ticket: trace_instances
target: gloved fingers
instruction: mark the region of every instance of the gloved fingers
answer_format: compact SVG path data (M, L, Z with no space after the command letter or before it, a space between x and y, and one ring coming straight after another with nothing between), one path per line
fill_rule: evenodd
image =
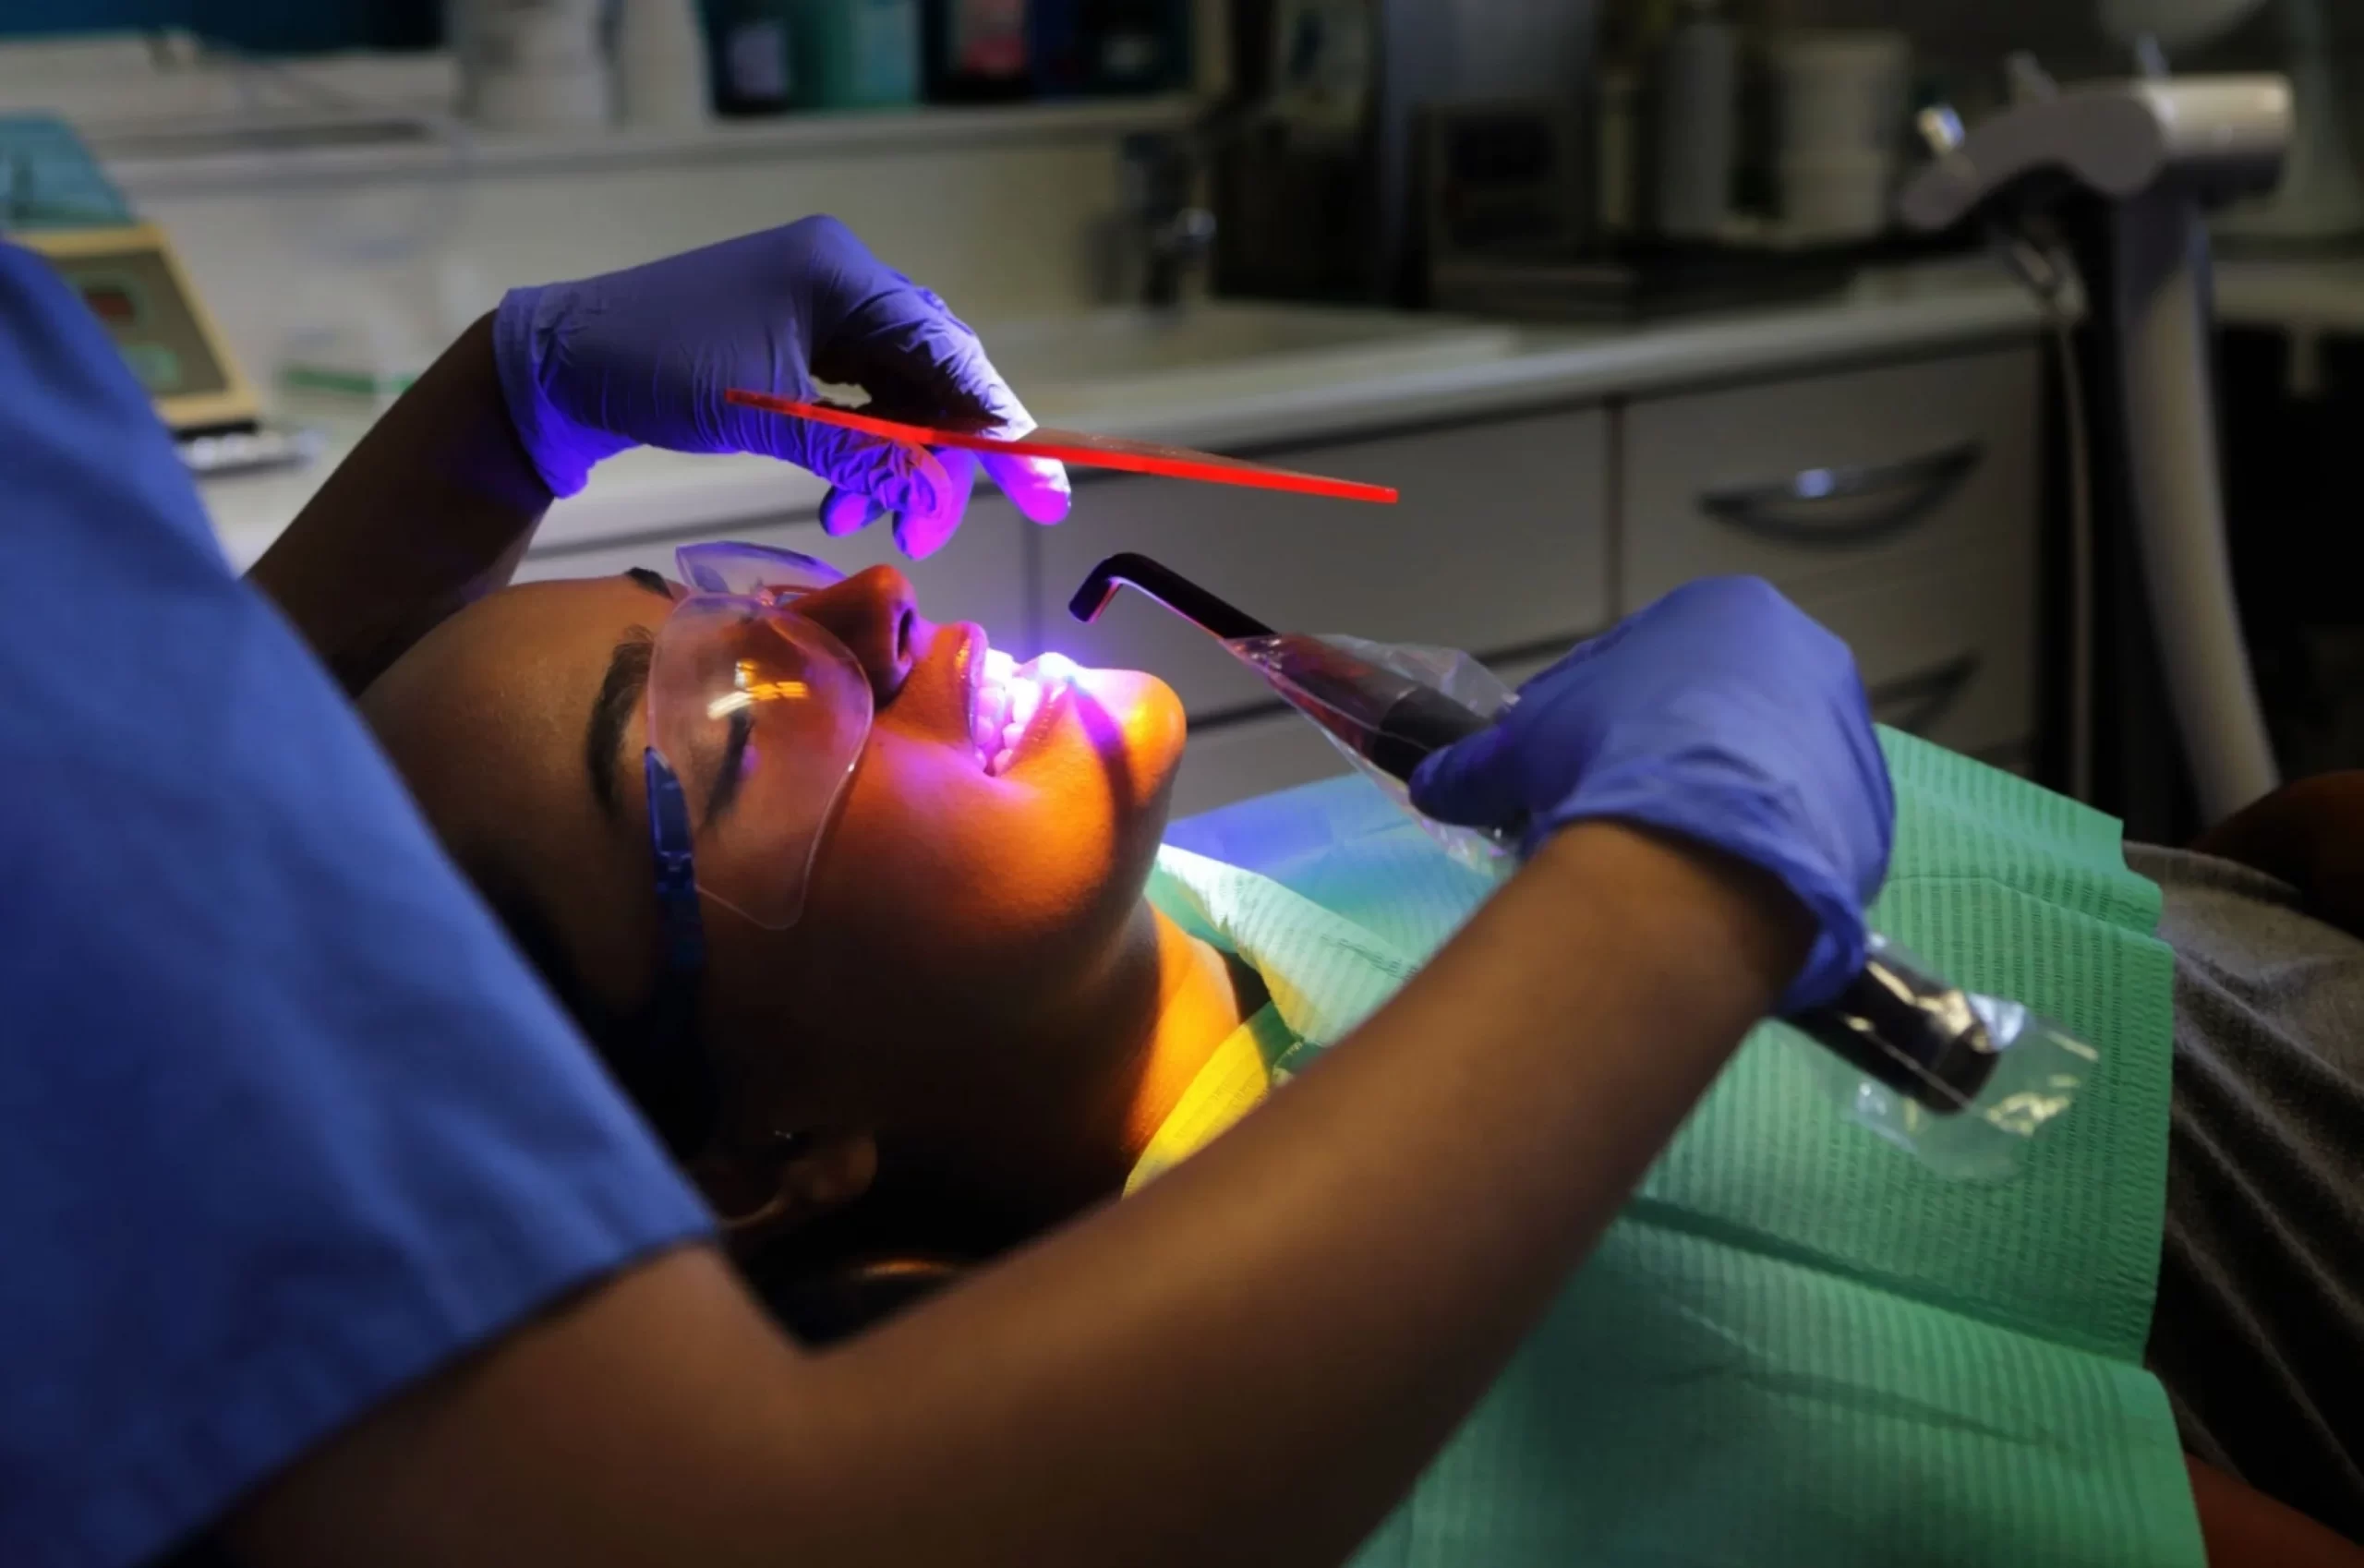
M820 325L810 349L809 370L821 380L862 386L884 416L916 419L962 417L996 435L1025 416L1022 408L987 356L978 337L932 294L874 262L876 271L862 287L850 290L841 276L814 301L814 318Z
M979 433L1011 440L1036 428L1034 419L985 357L974 336L947 315L956 332L933 339L941 355L923 356L929 381L915 385L899 378L889 383L876 368L866 372L863 384L874 392L874 408L883 416L923 422L956 418ZM979 453L984 471L1024 517L1040 525L1061 522L1069 509L1072 489L1065 465L1054 459L1007 453Z
M1054 459L999 453L978 454L985 472L1021 514L1038 525L1056 524L1066 516L1071 504L1071 485L1064 464Z
M893 524L894 537L906 557L916 561L927 557L945 545L961 523L978 468L974 454L965 451L954 449L930 454L937 461L944 480L935 488L931 505L898 509Z
M1065 519L1071 502L1071 487L1065 464L1054 459L1009 454L983 453L979 456L986 472L1024 517L1037 524L1049 525ZM985 356L980 344L973 358L964 368L969 393L993 423L988 433L1007 439L1019 438L1037 428L1034 418Z
M880 261L836 222L808 220L794 228L814 291L813 319L820 325L811 347L810 370L822 380L860 385L870 394L872 409L882 416L921 422L955 419L983 434L1015 438L1034 428L1034 421L990 358L978 336L937 295ZM1022 514L1038 523L1058 522L1068 511L1069 487L1064 465L1048 459L992 455L984 459L985 470Z
M882 511L932 513L941 511L949 498L957 524L959 505L966 503L967 479L956 481L937 455L925 447L807 421L797 421L802 428L802 453L792 459L842 490L857 491L873 499Z
M1517 690L1522 697L1533 690L1541 690L1555 684L1570 671L1609 652L1628 636L1640 612L1634 612L1603 632L1578 643L1551 665L1523 681Z
M1508 727L1499 724L1425 757L1409 782L1410 802L1424 814L1447 825L1488 828L1506 827L1528 814Z
M1024 517L1040 525L1056 524L1067 516L1071 501L1071 487L1065 464L1054 459L986 452L979 455L986 472ZM971 371L980 379L974 394L995 420L991 434L1012 440L1036 428L1035 420L983 355L980 345Z
M865 492L833 486L820 506L819 520L826 535L838 538L860 531L887 513L887 509Z

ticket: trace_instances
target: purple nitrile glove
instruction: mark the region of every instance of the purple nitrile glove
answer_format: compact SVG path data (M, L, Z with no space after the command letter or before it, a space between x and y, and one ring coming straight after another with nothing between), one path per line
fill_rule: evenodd
M1701 580L1674 590L1529 681L1495 726L1427 758L1410 782L1413 805L1441 822L1489 828L1526 823L1529 846L1571 821L1621 818L1690 838L1753 863L1778 878L1814 917L1819 935L1779 1006L1785 1015L1830 1000L1864 963L1867 907L1884 882L1895 828L1894 794L1858 674L1848 647L1759 579L1731 577Z
M898 544L914 559L934 552L957 530L980 462L1021 513L1037 523L1057 522L1068 508L1068 479L1056 461L920 449L854 431L727 404L732 387L810 401L816 380L863 387L880 416L923 422L949 418L979 420L985 434L1019 436L1034 425L972 332L933 294L881 262L838 220L817 216L613 273L509 292L495 314L495 349L505 402L528 454L554 495L575 494L597 462L639 443L689 452L754 452L799 464L832 483L820 520L830 535L849 534L890 513Z

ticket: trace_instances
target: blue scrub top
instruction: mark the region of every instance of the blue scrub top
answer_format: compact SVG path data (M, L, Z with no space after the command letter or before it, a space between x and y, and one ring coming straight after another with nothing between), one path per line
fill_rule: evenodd
M340 692L271 608L231 575L167 435L96 321L38 258L0 244L0 1559L15 1568L110 1568L155 1559L200 1532L255 1484L399 1389L588 1281L709 1226L704 1209L444 857Z

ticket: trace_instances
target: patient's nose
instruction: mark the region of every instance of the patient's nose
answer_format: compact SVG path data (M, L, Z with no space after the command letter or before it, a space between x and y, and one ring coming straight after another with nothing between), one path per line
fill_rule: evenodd
M915 592L910 579L891 565L878 565L857 573L838 584L803 595L793 603L796 612L826 628L851 651L870 679L875 701L883 705L899 692L918 658L923 654L935 628L917 615Z

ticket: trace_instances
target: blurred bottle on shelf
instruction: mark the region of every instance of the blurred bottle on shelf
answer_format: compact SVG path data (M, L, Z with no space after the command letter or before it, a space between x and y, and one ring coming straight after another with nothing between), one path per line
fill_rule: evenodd
M1716 0L1685 0L1658 53L1652 214L1657 232L1668 239L1713 242L1721 234L1731 214L1737 148L1740 52L1738 32Z
M710 117L707 47L695 0L622 0L616 13L613 39L615 87L620 119L627 126L681 128L705 125Z
M1028 97L1033 87L1029 32L1028 0L928 0L923 16L926 96L938 103L982 103L1012 101Z
M780 114L793 105L800 79L795 45L795 0L708 0L706 14L715 110L727 116L748 117Z
M1189 84L1192 64L1188 0L1032 0L1029 7L1030 47L1035 89L1043 96L1147 94L1178 90Z
M609 73L602 41L600 0L449 0L445 30L459 68L461 114L471 122L495 130L544 131L587 128L607 124L612 109Z
M922 29L919 0L798 0L794 53L802 66L795 100L799 107L819 109L875 108L914 104L921 96Z

